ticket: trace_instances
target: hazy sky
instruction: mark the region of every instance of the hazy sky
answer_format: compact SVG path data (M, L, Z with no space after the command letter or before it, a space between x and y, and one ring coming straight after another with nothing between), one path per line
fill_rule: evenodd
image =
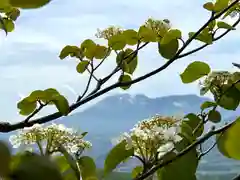
M103 0L99 1L93 0L84 1L78 0L54 0L47 6L37 10L22 12L21 16L16 23L16 28L14 32L5 37L3 32L1 32L0 45L1 60L0 61L0 80L1 84L0 95L0 107L2 120L14 121L23 118L18 116L17 112L16 103L19 99L19 95L27 95L32 91L36 89L43 89L51 87L56 88L73 102L77 96L72 92L71 87L77 93L82 91L85 86L87 76L80 75L75 71L76 63L74 59L65 61L61 61L58 57L60 51L66 44L79 45L85 39L90 38L94 38L97 28L105 28L111 25L118 25L124 28L138 28L146 20L150 17L157 19L169 19L174 27L182 29L185 38L190 31L195 31L205 22L209 15L207 11L202 8L203 0L178 0L173 3L173 1L159 0L133 0L129 1L125 0ZM213 70L219 70L223 69L233 70L232 62L239 62L240 52L238 51L240 46L240 30L238 29L205 50L175 62L170 68L151 78L139 84L132 87L128 92L133 94L142 93L152 97L157 96L162 96L174 94L199 94L197 83L186 85L182 85L179 75L190 62L198 60L208 62ZM139 61L139 67L135 76L145 73L163 64L166 61L158 55L156 45L151 45L143 50L140 54ZM114 58L109 58L108 63L102 68L98 74L102 76L108 71L112 69L115 64ZM122 91L118 89L114 93Z

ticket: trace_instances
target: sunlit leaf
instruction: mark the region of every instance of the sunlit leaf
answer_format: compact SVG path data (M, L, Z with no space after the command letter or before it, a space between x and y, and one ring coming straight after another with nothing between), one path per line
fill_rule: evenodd
M1 141L0 142L0 161L1 159L0 168L0 177L4 177L4 178L8 176L10 171L11 154L10 150L8 146L5 142Z
M126 141L123 141L111 149L106 158L104 164L104 174L106 175L110 173L112 171L122 162L126 159L133 155L133 149L126 149Z
M130 82L132 80L130 76L126 74L122 75L119 77L119 82L123 83ZM131 84L129 85L121 85L120 87L124 90L126 90L130 88Z
M11 8L11 10L7 12L6 11L6 16L7 16L14 21L18 20L17 19L20 15L20 11L16 8Z
M122 50L126 45L126 40L124 36L122 35L124 34L119 34L111 36L109 40L108 39L108 43L109 47L110 47L114 50Z
M13 171L11 175L11 179L26 180L41 180L45 179L58 180L63 180L63 179L59 170L56 164L51 161L51 160L47 158L49 157L37 155L25 155L25 156L21 158L21 163L18 164L18 165Z
M186 69L184 71L180 76L183 83L191 83L199 79L204 76L208 75L209 74L211 69L210 69L209 65L203 62L197 61L194 62L188 65Z
M129 29L130 30L125 30L123 33L124 38L125 36L126 42L129 46L130 45L134 45L138 43L139 37L138 39L138 34L135 30Z
M225 156L229 158L234 158L232 159L240 160L240 150L239 152L240 146L240 140L239 142L240 136L240 132L239 134L240 128L240 118L237 118L233 125L231 125L226 131L225 130L221 136L220 135L219 133L219 136L216 138L219 138L217 142L218 148L221 153ZM220 138L218 137L220 136Z
M139 29L138 33L139 37L141 40L141 41L146 42L156 42L157 40L157 36L152 29L148 28L145 26L141 26Z
M94 160L90 157L86 156L81 157L78 161L78 163L80 167L81 174L82 180L97 180L96 167Z
M87 68L89 64L89 61L85 60L84 60L80 62L79 63L76 68L77 72L80 73L84 73Z
M132 171L131 176L133 179L137 177L143 170L143 167L141 166L136 166Z
M24 99L17 103L17 106L20 111L19 113L22 115L26 116L30 114L36 109L37 105L36 101L32 101L28 98L24 98Z
M220 112L219 112L216 110L211 110L210 112L209 110L208 118L209 120L215 123L217 123L221 121L221 116Z
M217 104L214 102L209 101L205 101L201 106L202 111L203 110L211 107L215 107Z
M214 9L214 4L212 2L208 2L204 4L203 7L209 11L213 11Z
M62 115L66 115L64 116L68 115L69 111L70 111L69 106L69 104L67 100L64 96L60 95L57 96L53 98L55 99L52 100L54 103L56 107Z
M171 180L175 179L188 180L196 180L196 175L195 175L197 168L198 164L198 160L196 151L194 150L195 151L191 151L183 156L174 161L173 162L158 170L157 175L158 173L158 180ZM165 158L166 160L175 156L176 156L176 153L172 152L173 153L169 153Z
M181 31L177 29L172 29L170 30L165 34L161 40L161 45L167 44L171 42L172 40L179 39L182 37Z
M217 24L218 29L219 28L231 30L236 30L236 28L232 26L227 23L222 21L218 21Z
M3 24L0 23L0 29L4 29L8 32L12 32L14 30L15 26L12 20L5 18L2 19Z
M162 44L158 43L158 50L161 56L167 59L172 59L175 55L177 52L179 47L179 43L177 39L175 39L171 40L169 43L165 44Z
M68 45L64 47L61 52L59 56L60 59L63 59L70 55L72 55L70 56L76 55L80 53L80 48L76 47L78 46L72 46Z
M229 4L229 0L216 0L216 3L214 5L214 11L217 12L221 11L226 8L227 8Z
M199 125L202 121L196 114L190 113L186 115L185 118L189 119L185 122L191 127L192 131L192 134L194 130L196 131L195 132L194 136L195 135L197 137L201 136L204 130L204 126L203 125L199 126ZM195 130L196 128L198 127L198 130Z
M213 40L213 38L212 33L207 30L209 29L204 29L203 31L194 38L195 39L208 44L212 44ZM189 38L192 38L195 34L195 32L189 32Z
M9 0L10 4L14 7L22 8L24 9L28 9L39 8L49 3L52 0Z

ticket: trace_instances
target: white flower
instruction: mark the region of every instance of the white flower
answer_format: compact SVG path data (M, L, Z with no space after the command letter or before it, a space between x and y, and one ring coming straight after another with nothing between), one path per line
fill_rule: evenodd
M133 147L131 136L127 133L126 132L122 135L124 136L127 143L127 147L125 148L130 149Z
M79 148L77 145L73 145L71 148L70 146L71 150L70 149L71 153L78 153L76 152L80 149Z
M164 155L172 150L173 150L174 146L175 145L171 142L169 142L159 147L157 151L158 151L159 155L158 153L158 158L160 158L164 156Z

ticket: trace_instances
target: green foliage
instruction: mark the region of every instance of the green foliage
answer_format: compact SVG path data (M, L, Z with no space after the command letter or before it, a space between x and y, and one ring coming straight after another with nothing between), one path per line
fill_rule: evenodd
M141 26L139 29L138 33L140 38L142 42L156 42L157 40L157 36L152 29L149 28L145 26Z
M117 65L119 65L119 66L122 70L124 72L129 74L133 74L137 67L138 61L137 55L136 54L132 49L128 48L124 51L120 51L117 56L116 61Z
M86 60L84 60L80 62L79 63L76 68L77 72L80 73L84 73L88 66L90 62Z
M233 125L232 125L225 131L221 134L217 136L217 140L219 137L218 143L217 143L219 151L225 156L229 158L234 158L232 159L240 160L240 150L239 152L240 146L239 140L240 136L239 132L240 126L240 118L237 118L234 123Z
M212 44L213 40L213 36L211 30L207 28L206 27L203 31L194 38L195 39L204 43L208 44ZM195 34L195 32L189 32L189 38L192 38Z
M183 83L191 83L195 81L204 76L208 75L210 73L210 69L209 65L203 62L197 61L196 61L192 63L187 66L187 67L184 71L180 76L182 80Z
M167 44L171 42L173 40L180 39L182 36L181 31L177 29L172 29L170 30L165 34L161 40L161 45Z
M214 4L212 2L208 2L204 4L203 7L209 11L214 11Z
M9 175L10 170L11 154L10 150L6 143L2 141L0 141L0 161L1 159L0 168L0 177L4 177L4 178Z
M69 104L66 98L62 95L56 90L52 88L51 88L44 90L45 91L39 90L33 91L30 95L19 102L18 102L17 106L20 111L20 114L25 116L30 114L34 112L35 109L36 111L37 105L38 102L40 105L40 107L50 104L54 104L59 111L60 113L61 111L62 115L67 115L69 112Z
M22 156L21 161L11 174L11 176L13 179L24 180L31 180L33 179L37 180L48 179L57 180L61 180L63 179L60 172L55 163L54 163L44 156L40 156L35 154L31 155L26 155Z
M25 9L29 9L38 8L43 6L49 3L51 1L49 0L9 0L9 2L12 6Z
M204 110L211 107L215 107L218 105L214 102L208 101L206 101L201 105L201 109Z
M121 33L122 34L118 34L114 35L111 37L110 38L108 41L108 46L112 48L112 49L116 51L117 50L121 50L125 47L127 43L126 44L126 40L123 34Z
M142 174L143 168L142 166L136 166L132 171L131 175L133 179L137 177L141 172Z
M184 117L189 120L184 120L184 121L191 129L191 135L198 137L201 136L204 130L204 128L203 123L201 126L202 121L200 117L195 114L191 113L188 114Z
M133 156L133 149L126 149L126 141L122 141L122 142L118 144L113 148L110 151L107 156L105 160L104 167L104 172L105 176L115 169L120 163L124 161L128 158L132 156Z
M198 163L198 159L196 150L193 149L193 150L181 157L177 159L169 164L158 170L157 175L158 173L158 179L161 180L181 179L192 180L196 180L196 176L195 174L197 169ZM188 145L187 141L184 138L183 141L180 142L177 147L176 147L178 151L180 151L187 147ZM176 156L176 153L172 152L170 152L164 159L165 161Z
M177 39L173 39L171 40L170 41L170 42L165 44L164 42L164 44L158 43L158 51L162 57L166 58L167 59L172 59L175 55L177 52L179 47L179 43Z
M211 122L217 123L221 121L221 115L219 111L212 109L214 110L210 110L208 114L208 120L213 121Z
M72 46L68 45L64 47L60 53L59 58L62 59L63 59L70 55L71 57L76 56L80 54L81 56L81 52L80 48L76 47L78 46Z
M229 1L231 0L216 0L216 3L214 5L214 11L217 12L221 11L226 8L229 4Z
M130 76L131 75L125 74L121 75L119 78L119 82L123 83L130 82L132 80ZM123 90L125 90L129 89L131 85L124 85L120 86Z
M91 157L85 156L81 157L78 161L79 167L80 165L81 176L83 180L97 180L98 178L97 179L96 166L94 161Z
M218 29L219 28L231 30L235 30L236 28L232 26L227 23L222 21L218 21L217 24Z
M126 44L131 45L136 45L138 43L139 39L138 34L135 30L130 29L128 30L123 31L123 35L126 40Z

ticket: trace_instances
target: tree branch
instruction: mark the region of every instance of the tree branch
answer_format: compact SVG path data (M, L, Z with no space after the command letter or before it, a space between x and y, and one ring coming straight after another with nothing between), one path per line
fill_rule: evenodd
M95 90L93 92L95 93L90 93L87 97L75 103L70 106L70 112L71 112L76 109L80 106L104 94L115 88L134 84L146 79L162 71L168 67L170 65L177 59L178 59L181 54L190 43L200 34L202 30L206 28L210 22L220 17L229 9L237 3L240 1L238 0L236 1L235 1L229 6L215 16L211 16L211 17L194 35L185 42L184 46L182 46L173 58L168 61L163 65L157 69L154 70L150 72L131 81L122 83L118 82L111 85L101 90L100 91L102 84L103 84L108 80L111 78L114 73L112 73L108 76L102 80L99 80L98 84ZM22 121L14 124L6 123L0 123L0 132L8 132L12 131L26 127L29 127L37 123L41 124L44 123L49 122L58 118L62 116L61 112L57 112L40 118L38 118L29 122ZM147 45L149 43L146 43L137 49L137 51ZM138 53L134 51L133 53Z

